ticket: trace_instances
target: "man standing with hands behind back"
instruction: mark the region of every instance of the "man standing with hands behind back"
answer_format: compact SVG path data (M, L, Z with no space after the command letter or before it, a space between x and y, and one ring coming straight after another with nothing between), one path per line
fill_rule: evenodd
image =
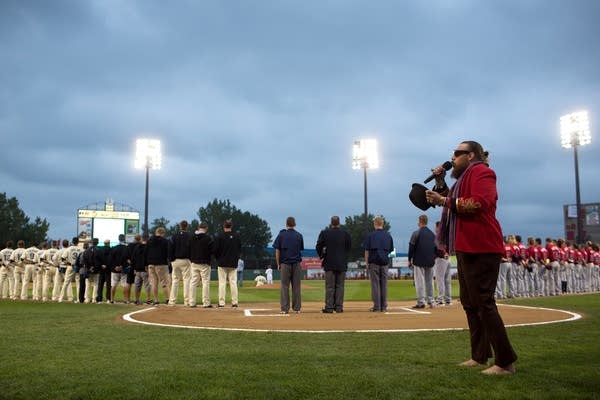
M301 262L301 251L304 250L303 237L300 233L295 230L296 223L294 217L288 217L286 221L286 229L281 230L275 240L273 246L275 250L275 255L277 267L281 275L280 306L281 310L280 314L288 314L290 306L289 291L290 282L292 287L292 308L295 313L300 313L301 305L301 289L300 289L302 273L300 262Z
M376 216L373 221L375 230L368 235L364 244L365 254L365 260L368 264L368 269L371 285L371 291L373 306L369 311L376 312L383 312L387 311L387 288L389 261L389 254L394 247L392 237L388 232L384 230L384 219L380 216Z
M514 362L518 359L511 345L503 322L497 309L494 296L501 258L505 251L503 241L501 227L495 216L498 196L496 186L496 174L488 167L488 154L479 143L472 141L464 141L459 144L452 156L452 177L457 180L449 191L445 183L436 183L435 191L426 190L426 198L430 204L443 206L441 228L438 234L438 245L446 248L449 254L456 254L460 289L460 300L466 315L470 333L471 358L459 365L467 367L485 366L493 351L495 362L493 366L482 371L485 375L506 375L515 373ZM435 175L443 176L445 172L442 167L437 167L432 170Z
M241 255L242 244L238 235L232 231L233 227L232 219L228 219L223 224L223 232L216 237L214 244L214 253L217 261L218 283L218 307L223 308L226 303L226 287L228 282L230 288L232 307L237 309L238 305L237 266L237 262Z
M433 267L435 263L435 252L436 248L435 241L435 234L427 227L428 223L428 216L423 214L418 217L418 227L420 228L412 233L409 244L408 259L408 264L413 270L417 299L417 303L413 308L419 309L425 307L425 301L430 309L434 307L433 286Z
M325 285L326 289L325 298L325 306L322 310L323 313L331 313L334 311L338 313L343 312L344 289L345 277L347 269L347 260L348 254L351 248L351 238L348 232L340 228L340 218L332 215L331 220L330 228L322 231L319 235L316 246L316 250L322 260L322 265L325 271Z

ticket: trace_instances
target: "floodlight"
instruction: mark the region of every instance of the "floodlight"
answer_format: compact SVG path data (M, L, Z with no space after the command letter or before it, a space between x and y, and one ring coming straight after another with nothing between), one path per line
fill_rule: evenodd
M353 149L353 156L352 167L353 169L370 168L378 168L379 164L377 148L377 141L373 139L363 139L354 142Z
M586 111L581 111L565 115L560 118L561 144L563 148L570 148L574 145L579 146L583 146L588 144L591 142L591 138L588 115Z
M160 169L162 161L161 148L160 140L152 139L137 139L136 144L136 149L135 168L142 169L140 168Z

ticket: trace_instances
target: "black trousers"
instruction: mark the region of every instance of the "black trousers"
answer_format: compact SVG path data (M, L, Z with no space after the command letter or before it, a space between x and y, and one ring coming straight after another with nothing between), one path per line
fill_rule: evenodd
M98 292L96 300L98 302L102 302L103 298L102 291L103 293L104 286L106 286L106 300L111 300L111 272L109 268L106 269L99 272Z
M343 311L344 291L345 276L347 272L343 271L325 271L325 308L329 310Z
M497 254L485 254L463 253L457 252L458 273L460 288L460 299L467 318L470 333L471 359L483 364L487 363L488 358L492 357L492 349L495 359L495 365L505 368L517 360L517 356L509 341L505 327L497 308L494 297L497 281L501 256Z

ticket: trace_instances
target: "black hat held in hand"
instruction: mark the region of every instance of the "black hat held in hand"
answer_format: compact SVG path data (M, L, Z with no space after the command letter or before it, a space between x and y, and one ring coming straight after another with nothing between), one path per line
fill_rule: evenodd
M428 203L425 192L428 190L424 185L416 183L412 184L412 189L409 195L409 198L414 205L421 210L425 211L431 207L431 204Z

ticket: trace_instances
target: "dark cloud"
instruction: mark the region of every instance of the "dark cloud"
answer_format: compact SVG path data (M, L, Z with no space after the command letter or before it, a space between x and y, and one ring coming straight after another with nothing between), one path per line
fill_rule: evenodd
M276 233L288 215L294 215L310 246L333 213L343 217L363 213L363 172L350 170L352 141L367 136L380 140L381 169L369 171L369 211L387 216L401 251L419 213L408 201L409 184L423 180L431 167L448 159L456 143L468 139L479 140L491 153L500 195L498 214L505 231L526 236L562 236L562 205L574 202L573 152L560 148L558 118L583 107L591 112L593 143L580 151L582 201L591 203L600 199L595 177L599 169L595 116L600 104L598 24L600 5L594 1L455 1L363 3L358 1L225 3L221 2L179 2L168 7L159 1L3 2L0 6L0 129L4 148L0 163L2 190L18 198L28 215L48 218L52 237L72 237L76 228L76 209L109 198L143 210L144 172L133 168L135 140L140 135L163 140L164 169L151 172L150 218L193 219L198 209L214 198L230 199L236 206L264 217ZM439 216L437 209L427 212L433 220Z

